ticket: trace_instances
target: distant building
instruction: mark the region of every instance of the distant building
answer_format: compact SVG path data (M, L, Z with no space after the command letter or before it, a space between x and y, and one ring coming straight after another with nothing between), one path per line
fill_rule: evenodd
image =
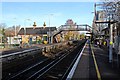
M64 31L59 34L57 35L56 36L57 43L58 42L71 40L76 40L80 37L80 33L77 31ZM71 19L68 19L63 26L62 24L60 28L65 29L75 29L77 27L76 24L77 23L73 23L75 22Z
M68 19L65 24L68 25L74 25L74 23L72 19Z
M105 26L107 25L102 23L101 25L101 23L97 23L97 24L94 22L101 22L106 21L105 18L106 20L104 11L97 11L96 16L94 16L93 22L92 26L93 26L94 33L97 34L101 34L101 31L108 26Z
M105 11L97 11L96 16L94 16L93 23L92 27L93 26L94 33L98 36L100 37L98 38L101 38L105 40L108 40L109 42L110 38L110 29L108 25L109 17L108 15L107 17ZM112 30L113 34L112 32L113 38L113 48L114 48L116 44L115 43L117 42L116 37L117 32L117 28L115 28L115 23L114 25L113 23L109 25L113 27L113 32ZM113 20L111 17L110 19L111 23ZM109 45L109 44L110 43L106 44ZM96 23L95 24L95 22L96 22ZM118 29L118 31L119 31L119 30Z

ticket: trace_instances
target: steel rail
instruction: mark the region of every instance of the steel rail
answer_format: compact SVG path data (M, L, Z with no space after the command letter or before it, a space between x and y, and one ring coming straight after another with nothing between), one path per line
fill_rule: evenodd
M34 65L29 68L28 68L25 70L10 78L9 80L11 80L17 78L17 77L22 75L22 77L24 73L25 74L27 72L29 72L33 69L43 64L49 60L49 58L45 60L40 62L40 63ZM41 69L36 72L32 74L32 76L38 74L36 73L43 71L47 66L50 67L48 66L56 62L54 61L58 59L59 59L65 55L64 53L63 55L62 55L56 59L55 60L51 60L53 61L51 62L46 66L46 65L41 68ZM29 79L31 76L31 75L28 77Z
M20 75L33 68L41 64L45 61L46 61L50 58L46 58L48 59L45 59L34 65L22 71L15 75L10 78L11 79L12 79Z

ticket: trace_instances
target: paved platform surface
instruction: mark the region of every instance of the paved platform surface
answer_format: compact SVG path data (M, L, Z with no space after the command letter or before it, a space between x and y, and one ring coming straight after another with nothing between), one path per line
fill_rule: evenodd
M25 50L37 48L41 48L45 46L48 46L50 44L34 44L31 46L26 48L22 47L24 48L19 48L7 49L0 49L0 50L2 54L3 55L12 53L17 52L19 52Z
M33 44L30 46L26 48L22 47L23 48L18 48L6 49L0 49L0 55L4 55L9 54L16 52L19 52L25 50L37 48L42 48L46 46L54 45L61 44L66 44L68 42L63 42L61 43L46 44Z
M2 53L2 55L8 54L16 52L19 52L24 50L33 49L37 47L30 47L28 48L19 48L9 49L1 51Z
M72 80L76 80L74 79L81 80L79 79L84 80L120 80L120 68L118 68L116 64L112 63L109 63L108 58L108 52L107 52L99 47L97 47L99 46L95 47L92 45L87 44L80 59L76 69L75 70L74 74L72 78Z

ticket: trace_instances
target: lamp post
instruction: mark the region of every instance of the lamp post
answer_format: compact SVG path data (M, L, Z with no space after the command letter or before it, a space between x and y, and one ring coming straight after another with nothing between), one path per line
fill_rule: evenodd
M50 45L51 42L51 37L50 33L51 35L50 24L50 16L54 15L52 14L50 14L49 17L49 39L48 37L49 41L48 39Z
M15 37L16 35L16 18L13 18L15 22L14 21L15 26L14 24L15 28Z
M14 44L18 43L16 42L17 40L16 29L16 18L12 18L14 19L14 27L15 31L14 35L15 33L14 40ZM11 45L11 38L9 38L10 40L10 45ZM10 46L10 47L11 47L11 46Z
M26 21L30 21L30 19L25 19L24 22L24 36L26 36Z
M26 34L26 18L24 21L24 37Z

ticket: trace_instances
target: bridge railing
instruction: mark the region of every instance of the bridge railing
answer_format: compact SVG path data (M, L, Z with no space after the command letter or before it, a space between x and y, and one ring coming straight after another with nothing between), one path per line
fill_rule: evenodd
M69 25L61 25L61 26L56 29L58 30L53 31L50 35L51 39L54 39L52 38L54 37L58 34L63 31L90 31L90 26L85 24L81 25L71 25L73 26ZM54 40L50 40L52 41Z
M87 25L83 24L85 25L71 25L73 26L67 25L61 25L61 26L57 28L57 30L52 32L50 36L52 37L57 34L58 34L62 31L90 31L90 28L86 26L89 26Z
M71 27L72 28L66 27L61 27L60 26L59 31L63 30L62 31L68 30L68 31L72 30L73 32L73 30L78 31L88 31L90 29L86 28L76 27L75 28Z

